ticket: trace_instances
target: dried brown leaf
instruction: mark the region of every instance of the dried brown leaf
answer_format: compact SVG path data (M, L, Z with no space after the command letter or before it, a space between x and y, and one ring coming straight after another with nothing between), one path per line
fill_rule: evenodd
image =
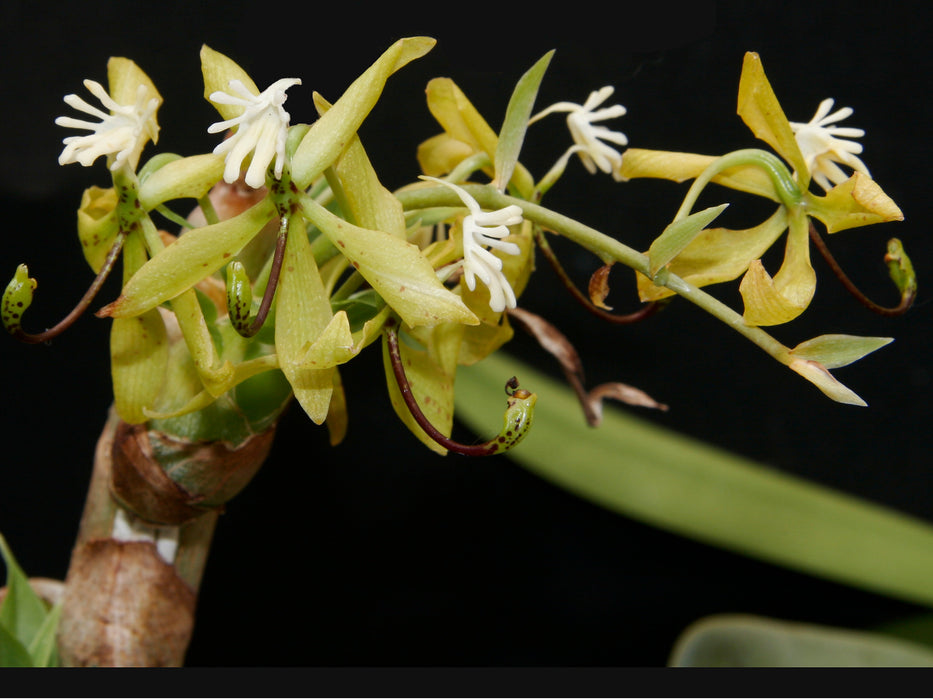
M605 300L609 292L609 275L612 265L608 264L602 266L594 272L589 281L588 290L590 298L593 304L598 307L605 310L611 311L612 307L605 304Z
M566 378L576 394L583 410L586 421L591 426L598 426L602 419L602 401L607 397L635 406L647 407L667 411L667 406L656 401L640 389L618 382L601 384L588 392L585 387L582 362L574 346L555 326L540 316L521 308L517 308L509 311L509 315L558 360Z

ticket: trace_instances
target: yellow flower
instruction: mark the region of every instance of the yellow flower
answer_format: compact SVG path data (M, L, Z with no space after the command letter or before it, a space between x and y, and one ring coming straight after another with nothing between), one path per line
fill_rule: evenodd
M784 162L768 152L756 149L737 151L721 157L696 154L630 149L623 155L622 178L657 177L678 181L695 180L674 223L685 219L703 187L710 182L771 199L778 204L777 210L762 223L743 230L714 228L692 231L673 245L665 233L651 247L664 249L663 267L691 283L700 286L732 280L744 274L740 287L745 307L744 318L749 325L773 325L788 322L807 309L815 291L816 276L810 262L809 217L819 219L830 233L859 226L904 218L899 208L868 175L868 169L855 156L861 146L835 137L861 135L861 130L827 126L851 114L847 109L828 115L832 103L824 101L811 123L795 127L787 119L765 75L758 54L748 52L745 57L739 88L738 114L755 135L772 147ZM782 267L773 277L765 270L760 258L784 232L789 230ZM638 273L639 296L646 301L668 297L674 292ZM812 177L819 183L840 180L821 197L808 189ZM856 171L847 178L833 161L844 163Z

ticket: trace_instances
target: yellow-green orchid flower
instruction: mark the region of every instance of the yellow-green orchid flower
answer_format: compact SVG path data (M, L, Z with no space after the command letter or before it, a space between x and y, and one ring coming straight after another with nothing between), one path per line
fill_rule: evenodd
M246 178L259 162L269 194L237 217L188 230L128 280L120 297L102 312L118 319L136 317L179 295L226 266L232 324L248 337L258 332L268 315L275 317L275 363L283 371L305 411L317 423L323 422L330 411L336 365L348 360L379 335L371 328L354 338L347 313L333 308L329 294L340 270L331 263L324 278L318 258L342 260L353 269L404 322L412 327L449 323L474 324L479 321L458 296L442 285L431 263L416 246L407 242L399 203L396 220L389 216L388 200L358 145L356 130L373 107L392 73L433 47L432 39L416 38L397 41L332 105L315 95L320 116L311 126L299 125L290 128L284 150L279 149L281 132L289 116L280 109L285 89L298 79L279 80L261 95L248 75L233 60L205 46L201 54L206 96L214 102L225 121L218 123L244 129L244 138L226 150L225 180L234 176L250 151L253 157ZM258 316L252 320L251 283L235 258L262 230L277 220L279 233ZM342 193L343 216L334 213L305 190L323 176ZM235 386L240 376L233 366L208 392L215 397ZM240 101L217 95L226 88L243 94ZM255 121L248 118L253 106ZM206 394L198 402L210 400Z
M60 126L91 131L88 135L66 137L63 141L65 147L58 159L61 165L78 162L87 168L100 156L107 156L111 170L116 171L124 168L132 172L136 169L141 152L148 141L158 142L159 128L156 113L162 102L161 96L149 78L131 60L123 58L111 58L108 64L109 93L97 81L85 80L84 85L110 113L105 112L89 104L76 94L68 94L63 100L71 107L101 120L96 123L67 116L58 117L54 122Z
M92 130L92 134L64 139L65 147L59 159L62 164L76 162L89 167L99 156L106 156L113 181L113 188L93 187L86 191L78 215L78 229L84 255L97 276L85 296L63 321L42 333L30 334L22 329L22 312L30 305L36 282L28 278L28 269L23 264L4 294L4 308L15 299L20 313L15 320L4 315L6 329L25 342L43 342L61 333L86 309L121 255L126 280L164 245L148 212L171 198L204 196L213 179L214 159L196 159L170 164L171 184L164 178L156 178L148 188L142 188L135 169L146 142L157 139L159 128L155 115L162 99L149 77L131 60L113 56L107 65L109 92L92 80L84 83L111 113L92 107L75 95L65 97L66 104L102 120L96 124L65 116L55 120L60 126ZM152 404L162 389L167 358L165 329L159 313L151 309L131 322L121 321L114 324L111 333L111 356L116 410L128 423L145 421L141 406ZM190 301L196 303L192 291Z
M750 52L745 55L739 88L738 113L754 135L771 146L784 162L765 151L750 148L720 157L629 148L624 155L621 171L623 178L660 177L676 181L695 180L671 227L651 247L652 271L664 267L697 287L732 280L744 274L740 287L745 307L744 320L751 325L773 325L788 322L804 311L813 297L817 278L810 262L810 216L822 221L829 233L879 222L902 220L901 210L870 177L863 163L851 155L860 149L832 137L825 124L847 116L847 111L826 117L830 104L825 103L809 125L794 125L788 121L766 77L759 56ZM775 213L759 225L743 230L676 225L687 220L692 206L703 187L710 182L765 197L779 204ZM789 231L782 266L773 277L765 270L760 258L785 231ZM661 299L674 293L638 273L639 296L645 301ZM830 179L837 183L822 195L809 191L812 177L825 187ZM841 162L855 171L844 178L836 165L830 171L829 162ZM858 136L862 130L835 131L840 136Z

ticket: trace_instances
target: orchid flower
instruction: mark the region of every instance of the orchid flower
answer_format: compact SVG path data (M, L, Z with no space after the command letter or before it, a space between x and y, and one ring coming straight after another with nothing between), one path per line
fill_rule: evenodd
M831 97L821 102L813 118L808 123L790 122L798 145L811 175L816 182L827 192L834 186L845 182L849 177L836 163L841 163L870 177L868 169L857 155L863 151L863 145L847 139L862 137L865 133L863 129L831 125L850 116L853 112L852 107L844 107L830 114L834 101Z
M219 144L213 152L218 155L225 155L224 181L231 184L239 178L242 164L249 154L253 154L252 160L245 177L246 184L254 188L262 187L265 182L265 175L274 157L275 161L274 172L277 179L281 179L285 160L285 146L290 114L282 107L287 98L286 91L289 87L302 84L300 79L288 78L278 80L257 96L240 80L232 79L227 83L232 94L221 91L215 91L209 95L209 100L218 105L227 105L243 108L242 114L213 124L207 129L208 133L219 133L236 126L236 132Z
M625 134L594 123L599 121L620 117L627 113L625 107L619 104L598 109L614 92L614 86L605 86L591 93L582 105L564 101L553 104L535 115L529 120L529 124L539 120L545 116L557 112L568 112L566 122L574 142L552 169L562 170L567 160L573 153L577 153L588 172L594 175L597 169L614 177L618 181L622 179L620 172L623 157L617 150L605 142L627 147L628 140Z
M497 313L517 306L515 295L508 281L502 272L503 260L492 253L487 247L512 255L519 255L521 250L517 244L502 239L510 234L508 227L522 223L522 209L516 204L495 211L484 212L474 198L462 188L449 182L432 177L422 176L421 179L435 181L448 187L455 192L470 212L462 221L463 241L463 272L466 285L472 292L476 287L476 277L483 281L490 293L489 307Z
M159 129L155 114L161 102L161 97L148 80L139 83L132 87L133 100L124 104L109 94L100 83L87 79L83 84L101 103L109 113L91 105L75 93L64 97L65 103L77 110L101 120L97 123L64 115L55 119L55 123L62 127L88 130L93 133L81 136L70 136L63 139L65 147L59 157L59 163L63 165L76 162L88 168L100 155L112 158L109 167L115 172L124 168L135 170L142 150L149 140L157 142Z
M853 155L861 146L834 137L861 135L861 131L826 126L849 115L847 108L828 116L832 102L824 102L811 122L796 129L786 118L756 54L747 53L739 85L738 113L756 136L769 144L782 159L760 149L747 149L720 157L629 148L624 157L621 173L625 178L660 177L677 181L694 180L693 186L675 220L684 220L703 186L711 182L776 201L777 210L761 224L742 230L715 228L693 231L689 240L656 242L651 247L667 251L661 265L697 287L743 277L740 289L745 306L744 319L749 325L777 325L794 319L806 309L815 293L816 277L810 261L810 217L820 220L829 233L873 223L903 219L900 209L869 176L866 167ZM765 269L760 258L788 230L784 262L773 278ZM644 301L670 296L673 292L639 273L639 294ZM821 197L809 191L811 177L822 184L823 176L840 181ZM827 166L833 158L849 165L856 171L848 178Z

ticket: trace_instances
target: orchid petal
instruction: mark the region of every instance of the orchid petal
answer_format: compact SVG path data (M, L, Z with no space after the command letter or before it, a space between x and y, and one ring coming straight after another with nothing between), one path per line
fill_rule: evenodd
M312 125L297 148L291 160L292 177L299 189L304 189L330 165L337 159L379 98L389 77L410 62L425 55L437 43L434 39L425 37L399 39L390 47L358 78L347 89L331 108Z
M759 55L753 52L746 52L740 79L737 112L755 136L769 144L794 170L801 190L806 191L810 178L810 174L791 127L764 72Z

